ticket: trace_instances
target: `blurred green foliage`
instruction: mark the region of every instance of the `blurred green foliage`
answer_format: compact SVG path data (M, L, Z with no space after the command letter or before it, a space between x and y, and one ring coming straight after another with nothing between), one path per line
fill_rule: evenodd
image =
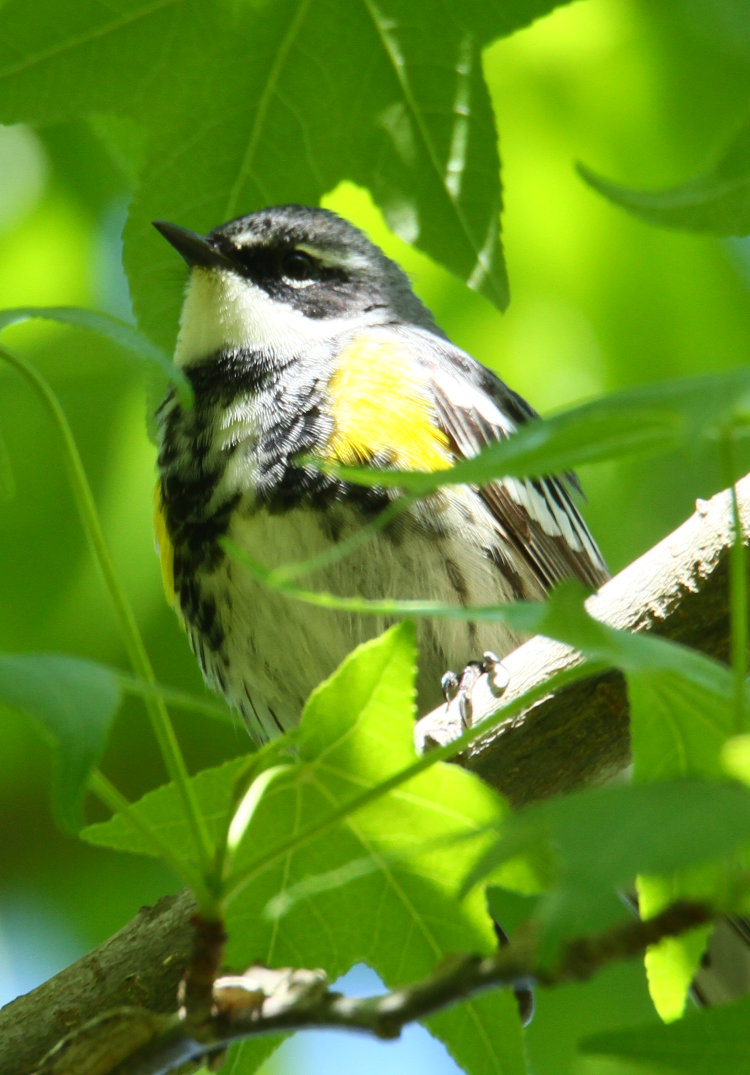
M387 231L366 192L347 184L332 191L325 201L362 226L411 272L417 290L455 341L490 366L545 414L576 400L639 383L739 366L750 351L750 240L726 240L652 228L603 200L575 175L576 160L630 188L670 188L702 170L715 147L746 113L750 72L750 15L731 0L591 0L566 7L484 51L484 67L499 127L505 203L503 234L513 302L504 315ZM137 908L174 887L173 879L152 862L91 848L59 835L48 810L49 760L33 730L15 713L3 710L0 726L0 852L3 864L3 901L0 905L0 976L8 991L29 987L118 928ZM99 124L80 120L32 131L22 127L0 128L0 302L4 306L76 303L128 317L130 307L119 246L131 186L121 159L95 136ZM162 594L150 523L154 452L147 436L147 408L142 369L111 345L76 330L28 323L8 331L3 339L33 360L56 389L73 426L115 556L161 681L198 692L204 690L191 653ZM62 466L55 431L25 383L0 367L0 423L14 477L15 496L1 503L0 650L66 652L124 667L126 659L102 585L84 543ZM588 468L581 476L589 499L586 515L614 571L633 559L688 515L696 497L708 497L722 485L716 460L702 452ZM534 1071L564 1075L571 1067L575 1040L584 1032L653 1019L639 967L618 967L597 982L548 995L527 1040ZM120 712L104 761L105 772L132 798L165 778L141 704L130 698ZM176 715L190 768L206 768L246 749L245 734L238 724ZM13 945L19 906L43 940L38 952L15 953ZM133 132L108 130L110 148ZM605 1071L592 1058L586 1071ZM143 217L129 227L148 229Z

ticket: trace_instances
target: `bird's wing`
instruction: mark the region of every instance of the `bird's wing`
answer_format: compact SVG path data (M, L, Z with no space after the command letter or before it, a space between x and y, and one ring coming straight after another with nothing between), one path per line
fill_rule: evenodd
M565 578L576 577L591 587L597 587L609 576L605 562L570 494L579 487L574 475L533 479L501 478L478 488L478 493L497 522L499 534L528 565L545 589ZM431 361L434 404L438 420L457 459L472 458L488 445L512 435L522 424L537 417L533 409L498 378L457 348L442 344L442 355Z

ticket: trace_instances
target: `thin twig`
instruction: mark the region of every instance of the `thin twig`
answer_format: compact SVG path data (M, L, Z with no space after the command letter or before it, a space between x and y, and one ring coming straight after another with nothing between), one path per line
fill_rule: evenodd
M384 1040L398 1037L404 1026L490 988L519 988L536 981L550 987L576 980L585 980L609 963L641 956L648 946L711 921L712 913L705 905L679 900L648 921L630 920L595 936L579 938L565 946L556 966L540 966L528 940L514 941L486 957L470 954L448 958L429 977L389 993L356 999L330 990L324 971L304 969L252 967L243 975L219 978L214 985L212 1006L199 1021L197 1013L155 1017L149 1023L141 1009L124 1009L101 1016L56 1046L32 1075L126 1075L167 1075L188 1061L204 1060L240 1040L283 1031L335 1028L367 1033ZM132 1053L124 1052L128 1035L132 1035ZM107 1055L113 1041L117 1043L116 1056ZM88 1065L86 1058L95 1057L96 1066Z

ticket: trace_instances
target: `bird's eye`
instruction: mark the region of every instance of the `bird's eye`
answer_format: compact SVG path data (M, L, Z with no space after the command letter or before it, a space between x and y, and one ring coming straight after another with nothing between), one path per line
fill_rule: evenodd
M286 280L292 283L305 283L313 280L315 276L315 262L311 255L299 250L293 250L284 255L281 266L282 274Z

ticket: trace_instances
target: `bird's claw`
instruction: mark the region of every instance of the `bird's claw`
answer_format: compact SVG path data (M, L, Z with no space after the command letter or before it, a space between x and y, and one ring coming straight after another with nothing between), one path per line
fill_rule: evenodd
M457 701L458 709L462 730L467 730L473 724L473 708L471 693L480 676L486 675L490 690L495 697L502 695L508 685L510 676L497 655L491 651L485 651L480 661L472 661L467 664L460 675L448 670L441 679L441 689L447 705Z
M499 697L504 693L508 686L510 681L510 675L498 655L491 651L485 651L482 656L481 664L482 670L487 676L490 689L495 697Z

